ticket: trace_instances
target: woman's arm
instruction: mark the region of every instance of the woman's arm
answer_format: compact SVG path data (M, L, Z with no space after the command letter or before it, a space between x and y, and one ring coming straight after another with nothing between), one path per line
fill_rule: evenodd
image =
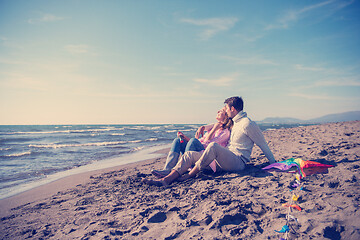
M195 135L195 138L198 139L202 136L204 135L205 126L200 126Z
M212 124L204 125L205 131L210 131L213 127L215 124L214 123Z
M207 136L206 136L204 140L206 142L211 140L209 139L212 139L216 131L221 128L222 124L218 122L218 123L213 124L213 126L210 131L209 131Z
M200 127L199 128L196 133L195 136L195 138L199 139L200 138L203 136L204 136L204 132L207 131L211 130L212 129L214 124L210 124L208 125L204 125Z
M216 137L215 135L214 137L209 139L208 141L204 141L204 139L201 141L205 148L212 142L215 142L224 147L226 147L229 141L230 135L230 131L227 129L223 129L221 130L216 130L219 131Z
M216 136L211 139L210 139L209 143L211 142L215 142L224 147L226 147L229 141L230 135L230 131L227 129L223 129L218 136Z

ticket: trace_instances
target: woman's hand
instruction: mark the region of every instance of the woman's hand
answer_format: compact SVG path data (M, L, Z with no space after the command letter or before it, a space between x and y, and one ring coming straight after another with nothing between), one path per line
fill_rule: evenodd
M177 134L178 138L184 139L184 140L188 142L190 139L191 138L189 138L181 132L179 131Z
M204 135L205 126L200 126L195 135L195 138L199 139L200 137Z
M215 123L213 127L210 131L209 133L204 140L205 142L210 141L213 137L214 133L219 129L221 128L222 124L218 122L216 123Z

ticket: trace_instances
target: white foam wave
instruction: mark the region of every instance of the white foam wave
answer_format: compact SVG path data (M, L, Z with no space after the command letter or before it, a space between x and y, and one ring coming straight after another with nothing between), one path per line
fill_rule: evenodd
M150 138L148 139L144 140L146 141L157 141L159 139L157 138Z
M109 135L113 136L123 136L126 134L124 133L114 133Z
M179 130L168 130L165 132L170 133L177 132Z
M135 130L155 130L160 129L164 126L131 126L133 127L129 127L128 129Z
M165 128L175 128L175 125L173 124L168 125L162 126Z
M194 130L192 129L183 129L185 130L181 130L181 132L189 132Z
M114 130L117 128L111 127L108 128L98 129L92 129L74 130L67 130L49 131L44 131L38 132L34 131L24 132L18 131L20 132L3 133L6 134L10 135L21 134L44 134L69 133L78 133L95 132L104 132Z
M201 126L199 125L189 125L190 128L192 128L192 130L196 130Z
M273 131L278 129L275 128L269 128L267 129L263 131Z
M6 151L12 149L10 148L0 148L0 151Z
M76 144L40 144L34 145L36 144L30 144L29 147L40 148L50 148L57 149L55 148L73 147L83 147L100 146L117 145L132 142L139 142L137 141L117 141L113 142L96 142L92 143Z
M28 155L32 154L31 153L31 151L26 151L28 152L17 153L6 155L4 156L7 157L18 157Z
M146 146L141 146L139 147L133 148L130 152L140 151L141 150L146 148Z

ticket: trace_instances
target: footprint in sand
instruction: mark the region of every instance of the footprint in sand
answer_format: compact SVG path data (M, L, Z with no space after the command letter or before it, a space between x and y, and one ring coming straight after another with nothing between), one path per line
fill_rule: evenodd
M148 219L148 223L159 223L164 222L167 218L166 213L162 212L158 212L156 213Z

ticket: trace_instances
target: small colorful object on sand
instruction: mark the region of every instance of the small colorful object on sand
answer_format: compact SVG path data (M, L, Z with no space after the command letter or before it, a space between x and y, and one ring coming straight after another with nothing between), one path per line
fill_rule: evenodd
M299 211L303 210L299 207L299 206L295 204L290 205L287 203L285 203L281 206L286 207L291 207Z
M289 232L290 230L288 225L284 225L280 231L275 230L275 232L282 233Z
M293 202L294 201L298 201L299 197L299 196L294 194L292 197Z

